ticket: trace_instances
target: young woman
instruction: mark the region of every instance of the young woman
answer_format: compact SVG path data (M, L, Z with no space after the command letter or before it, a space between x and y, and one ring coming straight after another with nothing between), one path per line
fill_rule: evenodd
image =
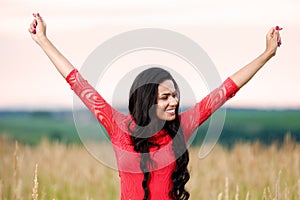
M121 184L121 200L162 199L188 199L190 195L185 189L185 185L190 177L187 167L189 160L189 156L186 144L193 132L216 110L235 94L242 86L246 84L267 61L276 54L277 47L281 44L279 32L281 28L271 28L266 37L266 48L264 52L250 63L226 79L220 87L216 89L190 109L182 113L178 114L180 96L177 84L169 72L160 68L149 68L139 74L134 81L130 90L129 105L129 115L122 114L110 106L102 97L80 74L72 65L55 47L46 36L46 25L39 14L33 14L34 19L29 28L33 40L41 47L57 69L70 85L72 89L77 94L108 132L115 151Z

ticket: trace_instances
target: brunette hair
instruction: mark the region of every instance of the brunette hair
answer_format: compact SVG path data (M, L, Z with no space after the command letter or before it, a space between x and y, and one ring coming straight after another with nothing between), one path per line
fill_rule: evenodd
M131 123L129 123L128 128L131 133L131 140L135 151L141 153L140 162L140 168L144 175L142 185L144 192L144 196L143 200L147 200L149 196L150 192L148 188L148 184L151 180L150 173L150 167L153 163L150 157L149 150L151 147L160 146L154 142L149 140L150 136L159 131L158 128L161 122L163 127L172 139L172 147L174 155L176 159L176 167L171 176L173 186L169 193L170 198L177 200L187 200L190 195L185 189L184 187L190 177L187 167L189 160L189 155L187 150L178 115L178 105L176 109L176 117L173 121L162 122L156 118L155 119L151 113L157 104L158 88L159 84L166 80L172 80L178 95L178 101L180 98L178 85L169 72L161 68L155 67L144 70L136 77L130 89L129 104L129 111L136 126L131 130Z

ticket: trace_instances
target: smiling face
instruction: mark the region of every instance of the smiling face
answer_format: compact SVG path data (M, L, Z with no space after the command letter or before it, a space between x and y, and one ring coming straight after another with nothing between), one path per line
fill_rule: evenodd
M175 112L179 102L177 92L175 88L174 84L172 80L166 80L159 84L158 88L157 103L156 114L159 119L166 121L171 121L175 119L176 117L176 112Z

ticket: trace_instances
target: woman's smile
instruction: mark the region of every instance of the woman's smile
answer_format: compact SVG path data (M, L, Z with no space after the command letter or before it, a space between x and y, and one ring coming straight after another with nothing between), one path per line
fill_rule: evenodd
M165 111L167 112L167 113L172 115L175 114L175 109L170 109Z
M157 107L157 109L156 113L158 118L165 121L171 121L175 119L176 117L176 109L178 105L179 100L178 99L177 92L175 88L174 84L172 80L164 80L158 87Z

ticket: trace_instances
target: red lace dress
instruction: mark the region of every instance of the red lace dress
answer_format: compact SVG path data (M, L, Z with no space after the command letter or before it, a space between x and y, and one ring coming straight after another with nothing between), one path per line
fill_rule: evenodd
M121 200L139 200L143 199L144 192L142 186L142 181L144 176L140 168L140 154L135 152L131 144L130 135L128 129L128 125L131 121L131 116L120 113L106 102L102 97L80 74L75 68L66 78L72 89L103 126L109 135L114 149L118 167L121 185ZM176 165L176 160L173 153L172 146L172 139L165 131L161 131L150 138L160 145L160 148L154 147L150 149L150 156L155 164L150 171L149 192L150 190L149 199L154 200L165 199L170 199L168 194L172 187L171 175ZM230 78L227 78L220 87L216 89L191 108L179 114L181 125L186 142L196 129L200 125L215 111L229 99L235 95L239 88ZM131 125L134 126L133 122Z

